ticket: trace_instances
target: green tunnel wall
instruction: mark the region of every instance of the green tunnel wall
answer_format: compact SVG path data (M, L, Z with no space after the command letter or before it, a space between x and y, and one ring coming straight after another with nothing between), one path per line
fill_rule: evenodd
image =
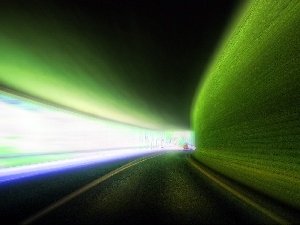
M269 1L262 0L260 1L251 1L241 9L227 33L206 72L205 78L199 85L199 90L195 98L193 109L192 121L195 132L197 149L194 155L196 159L214 169L250 187L297 208L300 208L300 52L300 1L296 0Z

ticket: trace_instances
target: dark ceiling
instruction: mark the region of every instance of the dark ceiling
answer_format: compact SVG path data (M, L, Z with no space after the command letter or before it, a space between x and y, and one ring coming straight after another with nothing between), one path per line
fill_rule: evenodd
M38 27L42 32L47 32L47 25L51 21L64 27L66 31L78 36L80 41L91 49L95 58L105 55L105 62L116 71L117 76L108 78L111 82L118 82L147 105L151 112L160 115L173 125L182 128L190 128L190 114L193 97L204 72L233 15L239 4L238 0L217 0L143 1L116 1L112 0L106 1L51 1L25 1L21 2L11 1L1 8L1 12L9 10L17 14L30 16L31 20L35 20ZM97 77L97 73L89 73L95 82L101 82ZM168 121L168 116L173 117Z

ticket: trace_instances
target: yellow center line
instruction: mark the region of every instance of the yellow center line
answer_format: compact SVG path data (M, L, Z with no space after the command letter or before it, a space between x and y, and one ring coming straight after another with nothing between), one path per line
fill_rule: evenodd
M272 212L266 208L257 203L241 193L227 185L205 170L189 156L190 157L186 157L189 162L202 173L216 183L234 195L243 201L250 205L264 214L273 220L280 224L290 224L290 222L289 222L283 218L280 217Z
M32 216L22 221L20 224L24 225L32 223L38 219L42 217L66 203L95 186L99 184L113 176L133 166L150 159L161 155L166 153L160 153L162 154L157 154L153 156L141 158L133 161L124 165L121 167L112 171L105 175L95 180L79 189L75 191L55 202L50 205Z

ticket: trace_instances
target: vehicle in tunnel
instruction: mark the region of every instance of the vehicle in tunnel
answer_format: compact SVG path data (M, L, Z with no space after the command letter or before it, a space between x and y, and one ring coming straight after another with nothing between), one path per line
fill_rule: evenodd
M39 105L51 106L51 113L39 107L35 108L6 97L0 97L0 183L27 175L33 176L22 167L42 164L41 172L45 165L61 160L82 163L100 161L100 153L108 157L114 155L111 149L126 149L122 153L128 157L132 147L132 154L162 150L175 150L195 159L195 164L202 164L209 169L238 183L281 205L282 211L275 210L267 204L262 212L273 212L292 222L286 215L290 208L300 214L300 69L299 65L300 35L300 0L279 1L249 0L232 19L231 24L214 38L212 34L217 33L216 20L225 21L225 17L219 17L226 7L215 7L216 1L194 1L188 7L173 6L185 10L179 13L172 11L169 4L163 4L162 10L145 12L141 9L146 7L136 8L122 5L115 12L103 9L103 15L95 8L95 17L85 17L92 13L74 5L74 12L58 8L39 10L29 10L30 6L9 10L0 6L0 38L0 92L10 91L9 97L20 93L23 99L39 100ZM202 14L196 2L214 4L213 10ZM192 129L195 134L171 133L175 128ZM185 214L191 213L187 207L182 207ZM72 116L61 115L66 109ZM165 179L158 179L157 184L165 183ZM202 202L208 211L213 208ZM153 174L165 175L164 166L162 172ZM31 198L29 202L36 203L36 199ZM194 30L198 34L192 38ZM98 122L98 118L108 119ZM104 17L97 20L98 14ZM151 22L150 15L156 18ZM217 42L209 44L210 39ZM141 179L148 178L142 174ZM58 106L59 111L52 109ZM38 173L35 167L32 172ZM170 21L176 22L169 26ZM199 182L199 188L204 186ZM62 167L55 166L55 170Z
M183 150L188 151L192 151L196 149L197 148L193 145L187 143L182 146L183 148Z

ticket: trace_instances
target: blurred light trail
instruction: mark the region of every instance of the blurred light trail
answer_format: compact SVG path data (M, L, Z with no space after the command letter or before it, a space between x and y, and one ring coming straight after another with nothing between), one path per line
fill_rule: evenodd
M131 126L110 121L97 119L44 105L6 93L0 94L0 182L17 179L60 169L92 163L101 163L126 157L137 156L163 150L183 150L183 145L194 145L194 140L193 132L188 131L174 132L155 130Z
M0 170L0 183L41 174L58 171L60 170L96 163L101 163L110 162L122 159L136 156L140 156L156 152L163 151L160 149L126 149L122 150L112 150L96 153L85 154L84 156L81 155L73 158L35 164L31 164L20 166L14 167L4 168Z

